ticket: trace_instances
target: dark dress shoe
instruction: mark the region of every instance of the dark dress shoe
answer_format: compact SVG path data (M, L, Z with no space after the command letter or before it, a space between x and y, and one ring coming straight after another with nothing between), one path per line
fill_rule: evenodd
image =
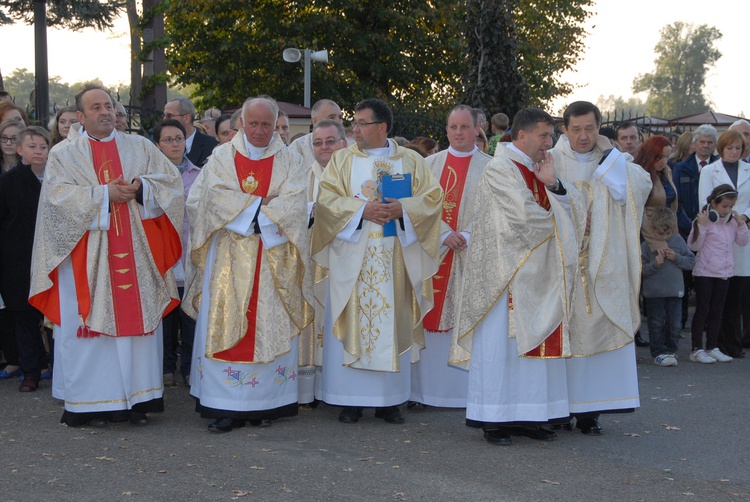
M383 419L385 422L393 424L402 424L405 422L405 418L400 412L399 408L396 405L391 407L381 408L377 408L375 412L375 417Z
M37 390L39 383L39 379L34 377L30 377L26 376L22 382L19 387L19 392L32 392Z
M208 426L208 430L211 432L222 433L231 431L235 428L239 428L244 427L246 421L242 420L234 420L228 417L224 417L215 421Z
M131 412L129 420L132 425L139 426L146 426L149 422L149 418L143 413L135 412Z
M578 428L583 434L597 436L602 435L603 430L597 418L587 417L586 418L578 419L576 424L576 428Z
M260 427L268 427L272 426L272 421L269 419L261 419L259 420L250 420L249 422L251 426Z
M511 427L507 429L511 435L522 436L541 441L551 441L556 439L557 435L555 432L539 427Z
M485 431L484 436L485 440L491 444L495 445L504 446L508 446L512 444L512 440L510 436L507 432L500 430L492 430L490 431Z
M362 407L344 407L339 415L338 420L343 423L357 423L362 416Z
M552 431L572 431L572 424L570 423L565 423L563 424L551 424L548 428Z
M636 334L635 338L634 338L636 346L639 347L648 347L651 343L643 339L640 335L641 334Z
M108 423L107 420L101 417L97 417L90 420L88 425L92 427L101 428L107 427Z

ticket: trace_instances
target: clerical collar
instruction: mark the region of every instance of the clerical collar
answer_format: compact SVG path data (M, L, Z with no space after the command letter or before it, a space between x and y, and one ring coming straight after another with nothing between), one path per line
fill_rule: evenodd
M576 152L574 149L573 152L578 162L585 163L590 161L594 153L594 149L589 152L583 153Z
M243 140L248 154L248 158L252 160L260 160L260 159L268 148L268 146L264 147L256 147L249 142L244 132L243 133Z
M88 132L84 129L81 130L81 135L90 139L97 141L104 142L108 142L114 139L116 134L116 129L113 128L111 132L107 137L103 138L96 138L88 134Z
M469 152L465 152L459 151L455 149L451 146L449 146L448 150L451 155L458 157L468 157L472 156L478 151L478 147L475 145L473 149Z
M529 156L516 147L512 142L508 144L507 148L515 153L520 156L524 165L531 170L533 166L534 162Z

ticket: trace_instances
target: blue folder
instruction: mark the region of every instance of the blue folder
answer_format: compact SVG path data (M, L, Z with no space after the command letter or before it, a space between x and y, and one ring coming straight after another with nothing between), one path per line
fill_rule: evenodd
M384 203L386 198L399 199L412 196L412 178L410 173L405 174L383 175L381 182L381 191ZM395 220L387 222L383 227L383 233L384 237L393 236L397 235Z

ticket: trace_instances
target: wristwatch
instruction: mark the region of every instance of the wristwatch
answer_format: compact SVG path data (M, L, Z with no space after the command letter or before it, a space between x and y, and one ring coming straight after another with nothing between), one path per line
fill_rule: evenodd
M551 191L554 192L555 192L559 191L560 187L560 183L561 185L559 178L556 178L555 183L551 185L546 185L546 188Z

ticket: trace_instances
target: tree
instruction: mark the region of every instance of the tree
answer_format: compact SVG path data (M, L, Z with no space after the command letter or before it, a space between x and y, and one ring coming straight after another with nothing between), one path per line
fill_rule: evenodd
M645 116L645 103L638 97L632 96L626 100L621 96L615 97L614 95L610 95L607 97L600 95L595 104L600 109L602 113L610 113L619 112L624 115L626 114L631 118Z
M112 27L114 21L125 3L120 0L55 0L47 3L47 14L46 24L50 27L62 27L67 29L76 30L91 27L101 30ZM11 24L17 21L21 21L27 24L33 24L34 20L33 12L35 0L0 0L0 24Z
M713 45L723 37L719 29L704 24L696 27L692 24L676 22L663 28L659 42L654 49L657 56L655 60L655 68L653 72L636 76L633 83L633 92L649 92L645 110L649 115L664 118L672 118L706 111L710 108L703 91L708 70L721 56L721 52Z
M518 0L509 0L490 2L479 0L467 0L467 6L464 30L467 46L467 72L464 81L465 89L462 102L489 112L489 116L501 112L513 117L526 101L526 83L519 71L517 53L515 26L512 13Z

